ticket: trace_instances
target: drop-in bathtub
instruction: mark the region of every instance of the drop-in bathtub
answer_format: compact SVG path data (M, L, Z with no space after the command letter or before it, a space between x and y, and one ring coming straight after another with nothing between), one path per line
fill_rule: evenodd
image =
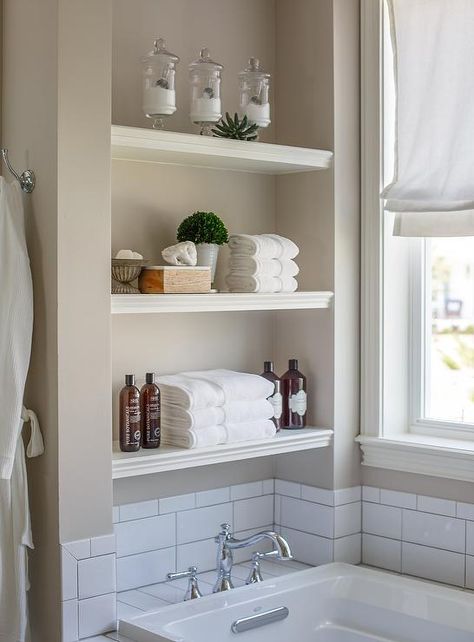
M121 621L119 631L136 642L376 642L474 642L474 593L463 591L369 569L335 563L295 573L231 591L163 608L158 611Z

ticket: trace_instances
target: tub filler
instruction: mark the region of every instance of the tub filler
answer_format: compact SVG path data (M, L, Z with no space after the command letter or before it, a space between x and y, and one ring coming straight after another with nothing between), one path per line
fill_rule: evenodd
M333 563L202 598L165 607L160 610L120 621L119 632L136 642L400 642L474 642L474 594L380 571L338 563Z

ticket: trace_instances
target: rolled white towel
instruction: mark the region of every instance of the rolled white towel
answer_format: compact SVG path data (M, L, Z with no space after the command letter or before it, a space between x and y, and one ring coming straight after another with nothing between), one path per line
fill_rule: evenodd
M245 441L265 439L269 439L275 436L276 432L276 428L274 424L270 419L261 421L245 423L227 424L225 427L227 434L227 443L231 443Z
M229 262L229 269L232 274L258 276L274 276L295 277L299 272L299 267L293 260L267 259L262 259L255 257L232 253Z
M259 375L244 373L223 369L215 369L217 370L191 371L182 373L182 376L191 378L194 380L202 380L210 382L220 388L223 394L224 402L216 405L237 401L250 401L262 399L266 399L273 394L274 388L273 383L268 381Z
M265 258L272 259L293 259L299 254L299 247L290 239L274 234L250 235L244 234L232 234L229 238L229 248L233 251L250 256L256 256L261 259Z
M297 290L298 284L294 277L276 277L260 276L240 275L232 272L225 280L230 292L264 292L268 293L287 292L293 292Z
M221 407L217 407L193 410L188 410L176 405L167 403L162 400L161 409L161 416L162 426L166 425L179 430L200 430L209 426L230 423L234 423L263 420L273 417L274 412L273 407L267 399L261 399L253 401L242 401L230 402Z
M160 389L163 402L176 404L185 409L200 409L219 406L223 405L225 401L223 389L211 381L202 378L195 379L178 374L179 375L171 375L161 376L157 378L157 384Z
M169 429L162 431L162 444L177 446L184 448L201 448L226 443L227 439L227 430L222 426L211 426L198 431L193 430L185 431L176 431Z

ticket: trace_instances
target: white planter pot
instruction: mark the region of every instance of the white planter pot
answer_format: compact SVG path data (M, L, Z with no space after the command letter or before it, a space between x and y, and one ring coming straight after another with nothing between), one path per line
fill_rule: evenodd
M215 244L202 243L196 244L197 256L197 266L210 266L211 270L211 282L214 282L217 261L219 249L219 245Z

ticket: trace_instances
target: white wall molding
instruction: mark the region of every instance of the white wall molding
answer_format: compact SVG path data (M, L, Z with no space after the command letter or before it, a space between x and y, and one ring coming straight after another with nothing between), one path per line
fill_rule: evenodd
M357 438L363 453L362 465L373 467L427 475L462 481L474 482L474 445L472 441L458 441L422 435L407 434L397 439L391 439L363 436Z

